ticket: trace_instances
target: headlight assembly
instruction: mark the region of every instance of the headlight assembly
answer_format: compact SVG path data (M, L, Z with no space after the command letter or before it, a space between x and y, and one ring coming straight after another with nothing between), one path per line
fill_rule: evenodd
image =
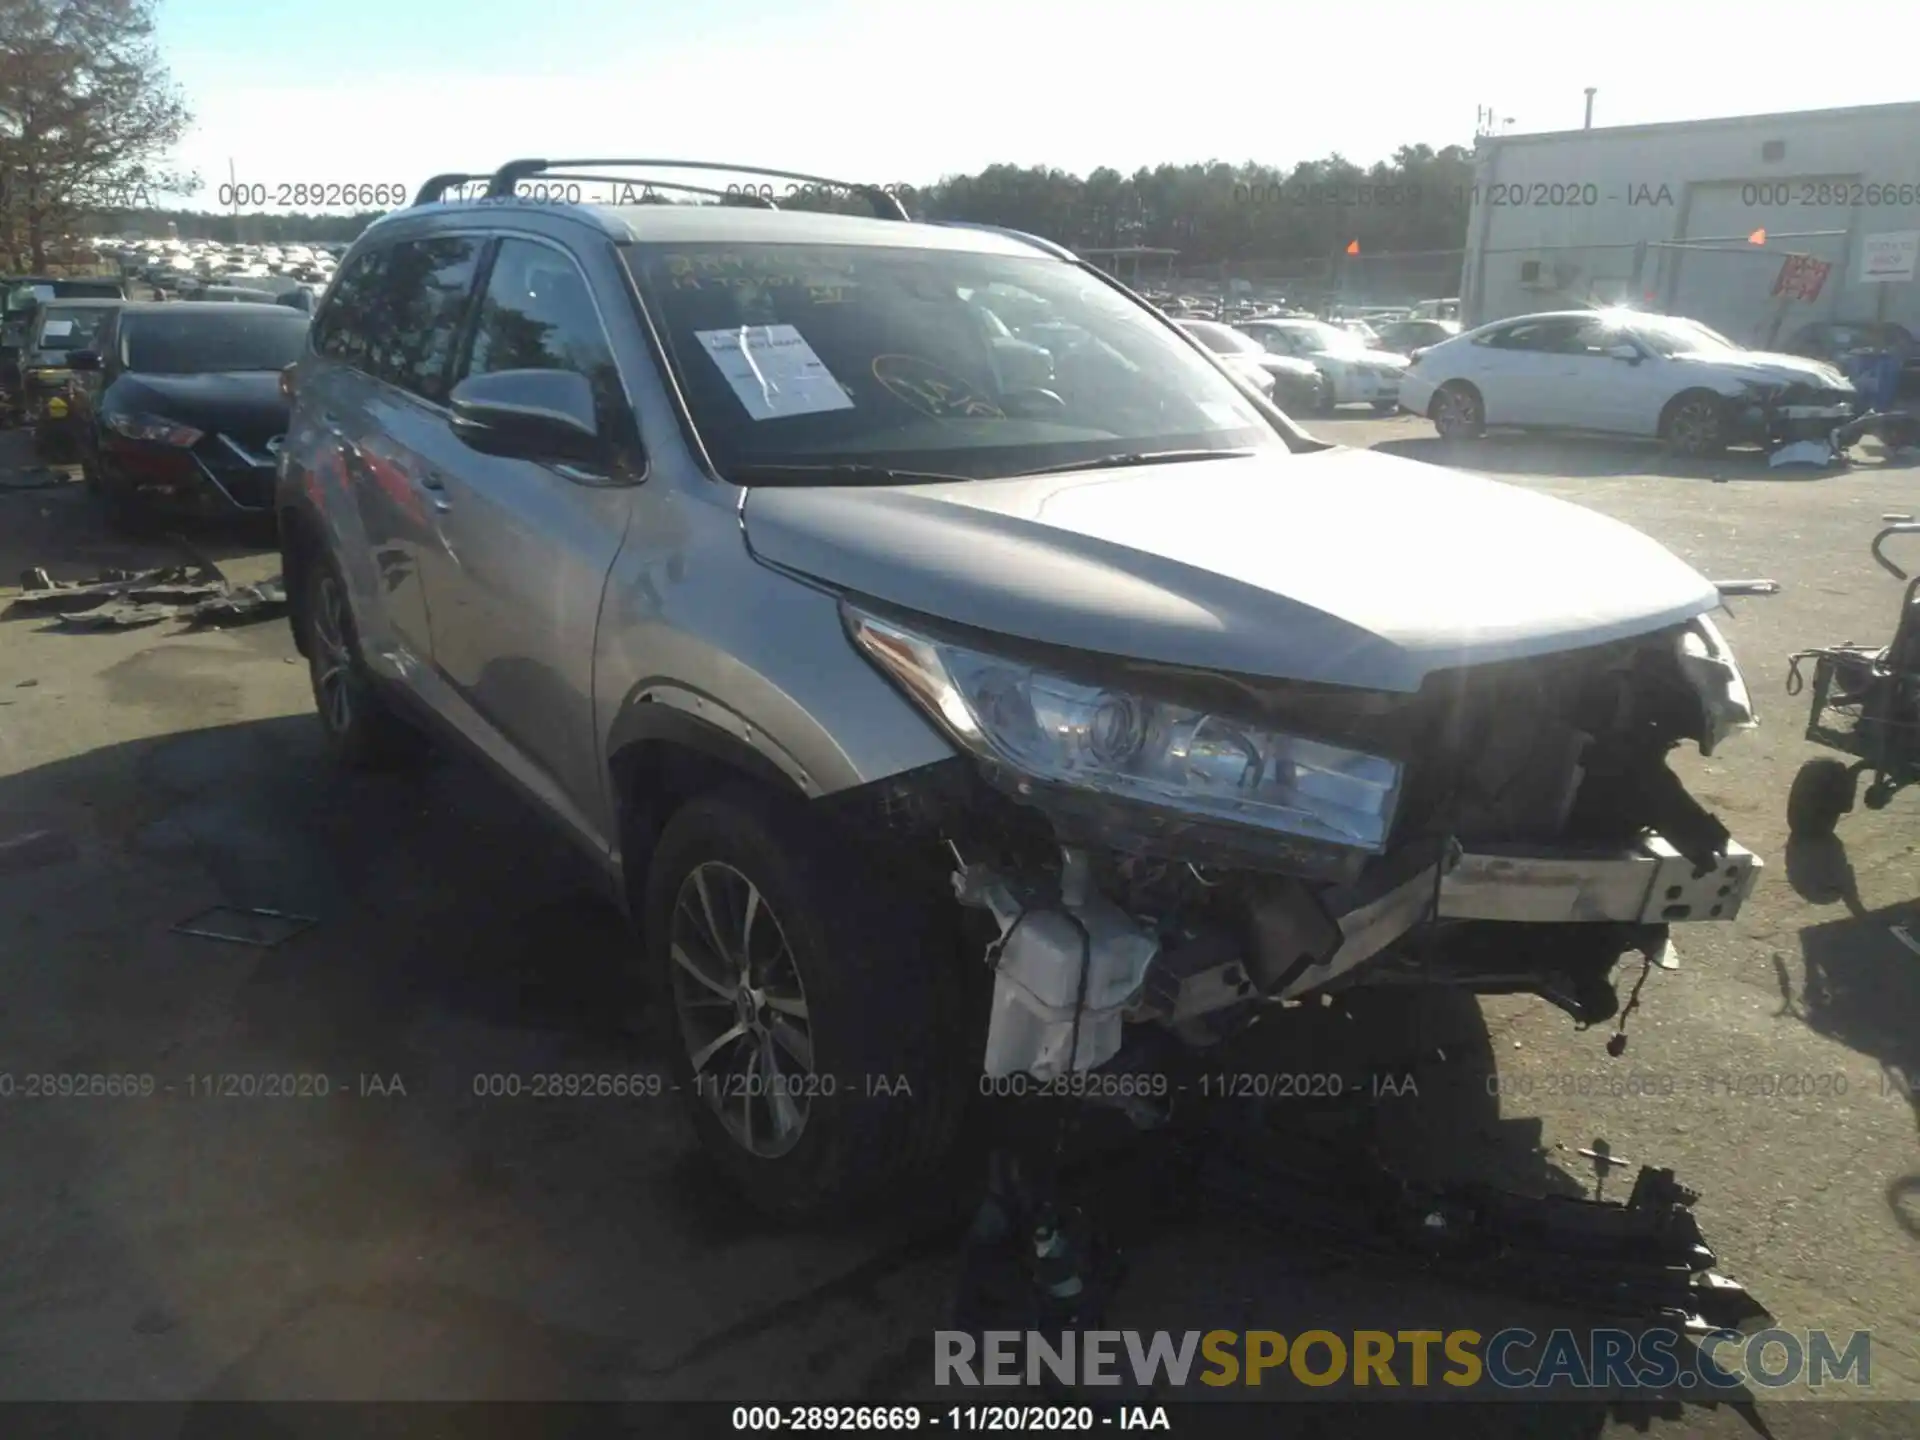
M1701 754L1710 756L1721 741L1735 731L1757 728L1758 722L1744 678L1723 635L1708 615L1699 616L1679 634L1676 644L1681 669L1701 701L1705 724L1700 740Z
M844 613L853 641L960 745L982 761L1036 781L1083 790L1153 808L1168 816L1216 820L1377 853L1384 848L1400 791L1402 768L1398 762L1122 690L1090 685L1018 661L933 638L849 608Z

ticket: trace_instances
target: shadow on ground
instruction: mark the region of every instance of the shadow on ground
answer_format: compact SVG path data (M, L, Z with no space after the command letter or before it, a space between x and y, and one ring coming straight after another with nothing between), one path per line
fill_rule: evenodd
M0 818L64 826L77 856L0 878L0 1032L16 1069L150 1074L168 1091L142 1109L91 1106L19 1111L0 1162L18 1180L0 1221L17 1264L0 1325L20 1386L57 1385L78 1359L176 1377L171 1394L210 1400L386 1395L488 1399L620 1399L653 1392L883 1400L924 1391L933 1331L948 1325L959 1231L977 1194L992 1115L983 1105L951 1170L928 1195L894 1197L889 1211L798 1230L764 1219L714 1181L673 1098L549 1101L484 1094L494 1076L663 1074L668 1032L620 915L598 896L584 865L511 794L463 761L443 760L414 775L347 779L326 767L311 717L292 716L115 745L0 780ZM1460 1294L1381 1264L1343 1262L1253 1227L1128 1232L1130 1274L1113 1323L1138 1328L1374 1327L1511 1324L1512 1302ZM1566 1194L1580 1188L1540 1150L1538 1122L1501 1120L1486 1080L1494 1058L1470 1000L1427 1011L1422 1039L1436 1042L1418 1090L1373 1107L1372 1126L1388 1157ZM169 927L212 902L312 915L316 927L270 950L180 937ZM1275 1028L1222 1063L1349 1070L1366 1016L1342 1031ZM1605 1411L1558 1404L1536 1414L1475 1410L1478 1434L1598 1435ZM326 1076L329 1100L207 1100L202 1076ZM206 1433L221 1411L194 1411L183 1433Z
M1803 972L1797 983L1779 960L1775 963L1783 1013L1879 1062L1883 1097L1905 1099L1914 1106L1916 1123L1920 1125L1920 957L1893 933L1896 925L1920 942L1920 896L1872 911L1865 906L1842 839L1834 837L1790 839L1786 857L1789 882L1802 897L1816 904L1844 903L1846 916L1807 927L1800 932ZM1910 1235L1920 1240L1920 1172L1898 1177L1888 1185L1887 1202L1897 1223Z

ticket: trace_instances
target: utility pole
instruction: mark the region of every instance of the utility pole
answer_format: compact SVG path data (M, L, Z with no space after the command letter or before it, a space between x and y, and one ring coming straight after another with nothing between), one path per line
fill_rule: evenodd
M1590 130L1592 126L1594 98L1597 92L1597 87L1587 87L1584 92L1585 96L1585 118L1583 128Z

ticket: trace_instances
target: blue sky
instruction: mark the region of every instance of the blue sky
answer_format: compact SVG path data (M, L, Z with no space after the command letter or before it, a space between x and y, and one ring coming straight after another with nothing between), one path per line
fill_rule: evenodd
M1470 143L1479 104L1515 118L1515 131L1578 127L1587 85L1597 86L1596 124L1622 124L1913 99L1913 65L1873 65L1796 15L1728 0L1560 0L1429 0L1327 5L1284 0L1184 0L1168 5L1060 0L745 0L552 0L541 6L425 0L340 0L301 11L244 0L161 0L161 51L199 120L176 157L201 175L208 209L229 169L244 183L417 183L439 169L487 168L512 155L623 153L726 159L892 184L924 182L998 161L1087 169L1212 159L1286 164L1336 151L1365 164L1408 142ZM1920 11L1895 8L1864 24L1890 41L1890 24L1920 37Z

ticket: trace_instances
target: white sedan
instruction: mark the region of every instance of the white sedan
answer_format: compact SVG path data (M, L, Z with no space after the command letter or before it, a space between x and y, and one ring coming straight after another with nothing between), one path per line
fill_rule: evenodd
M1378 412L1391 413L1400 407L1400 383L1409 363L1406 357L1370 349L1362 338L1333 324L1311 319L1275 319L1244 321L1234 327L1261 343L1271 353L1308 360L1327 377L1330 386L1328 409L1351 403L1370 403Z
M1430 418L1445 439L1471 439L1490 427L1576 430L1663 441L1678 454L1707 457L1736 442L1772 443L1821 438L1856 412L1859 397L1846 377L1830 364L1797 356L1751 351L1693 320L1621 310L1542 313L1495 322L1423 350L1402 381L1401 407Z

